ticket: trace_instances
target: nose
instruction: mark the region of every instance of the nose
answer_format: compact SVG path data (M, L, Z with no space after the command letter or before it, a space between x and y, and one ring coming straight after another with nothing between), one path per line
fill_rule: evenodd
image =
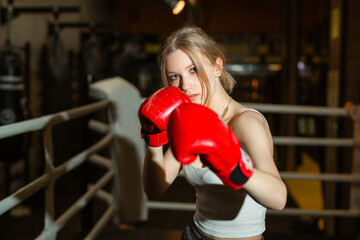
M186 77L182 77L182 78L180 82L180 86L179 86L182 91L186 93L187 92L190 90L191 90L192 86L192 82L191 82L190 78Z

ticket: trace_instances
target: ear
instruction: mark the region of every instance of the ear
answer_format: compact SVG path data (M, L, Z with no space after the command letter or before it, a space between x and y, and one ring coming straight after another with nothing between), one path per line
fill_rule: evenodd
M216 60L215 69L216 67L216 73L215 73L217 77L221 76L223 69L223 61L219 56Z

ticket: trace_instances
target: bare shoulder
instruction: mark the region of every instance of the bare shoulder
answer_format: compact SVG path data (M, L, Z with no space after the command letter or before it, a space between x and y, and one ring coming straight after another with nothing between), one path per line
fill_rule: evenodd
M245 128L246 129L254 127L259 127L263 128L268 129L268 124L265 118L261 113L254 109L238 104L234 110L234 111L229 122L229 124L233 129L234 130Z
M229 120L229 125L233 131L240 141L245 145L260 143L260 142L271 147L273 142L272 143L272 138L268 123L263 115L259 112L254 109L249 108L240 104L239 104L232 116L231 123Z

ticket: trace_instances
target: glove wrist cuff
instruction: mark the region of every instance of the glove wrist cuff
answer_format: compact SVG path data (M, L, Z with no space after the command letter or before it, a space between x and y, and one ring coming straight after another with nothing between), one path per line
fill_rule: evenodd
M230 174L229 176L229 180L234 184L240 188L246 183L251 176L252 175L252 171L250 175L246 176L245 175L243 171L241 169L241 162L238 164L237 164Z
M241 148L241 152L242 152L240 161L232 168L231 168L227 171L220 173L216 173L219 177L224 183L226 185L236 190L241 189L243 186L253 174L253 164L251 159L246 152L242 149Z
M142 130L141 133L141 138L145 140L146 144L147 144L152 147L159 147L164 145L168 143L168 140L167 131L157 133L151 134L153 133L148 133Z

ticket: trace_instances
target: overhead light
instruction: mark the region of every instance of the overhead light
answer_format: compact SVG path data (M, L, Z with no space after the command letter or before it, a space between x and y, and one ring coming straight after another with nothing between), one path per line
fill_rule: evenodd
M183 9L185 6L185 2L184 0L180 0L179 2L178 0L175 6L172 11L173 14L176 15L180 13Z
M185 6L185 1L183 0L165 0L165 2L169 5L172 10L172 13L175 15L179 14L183 9Z

